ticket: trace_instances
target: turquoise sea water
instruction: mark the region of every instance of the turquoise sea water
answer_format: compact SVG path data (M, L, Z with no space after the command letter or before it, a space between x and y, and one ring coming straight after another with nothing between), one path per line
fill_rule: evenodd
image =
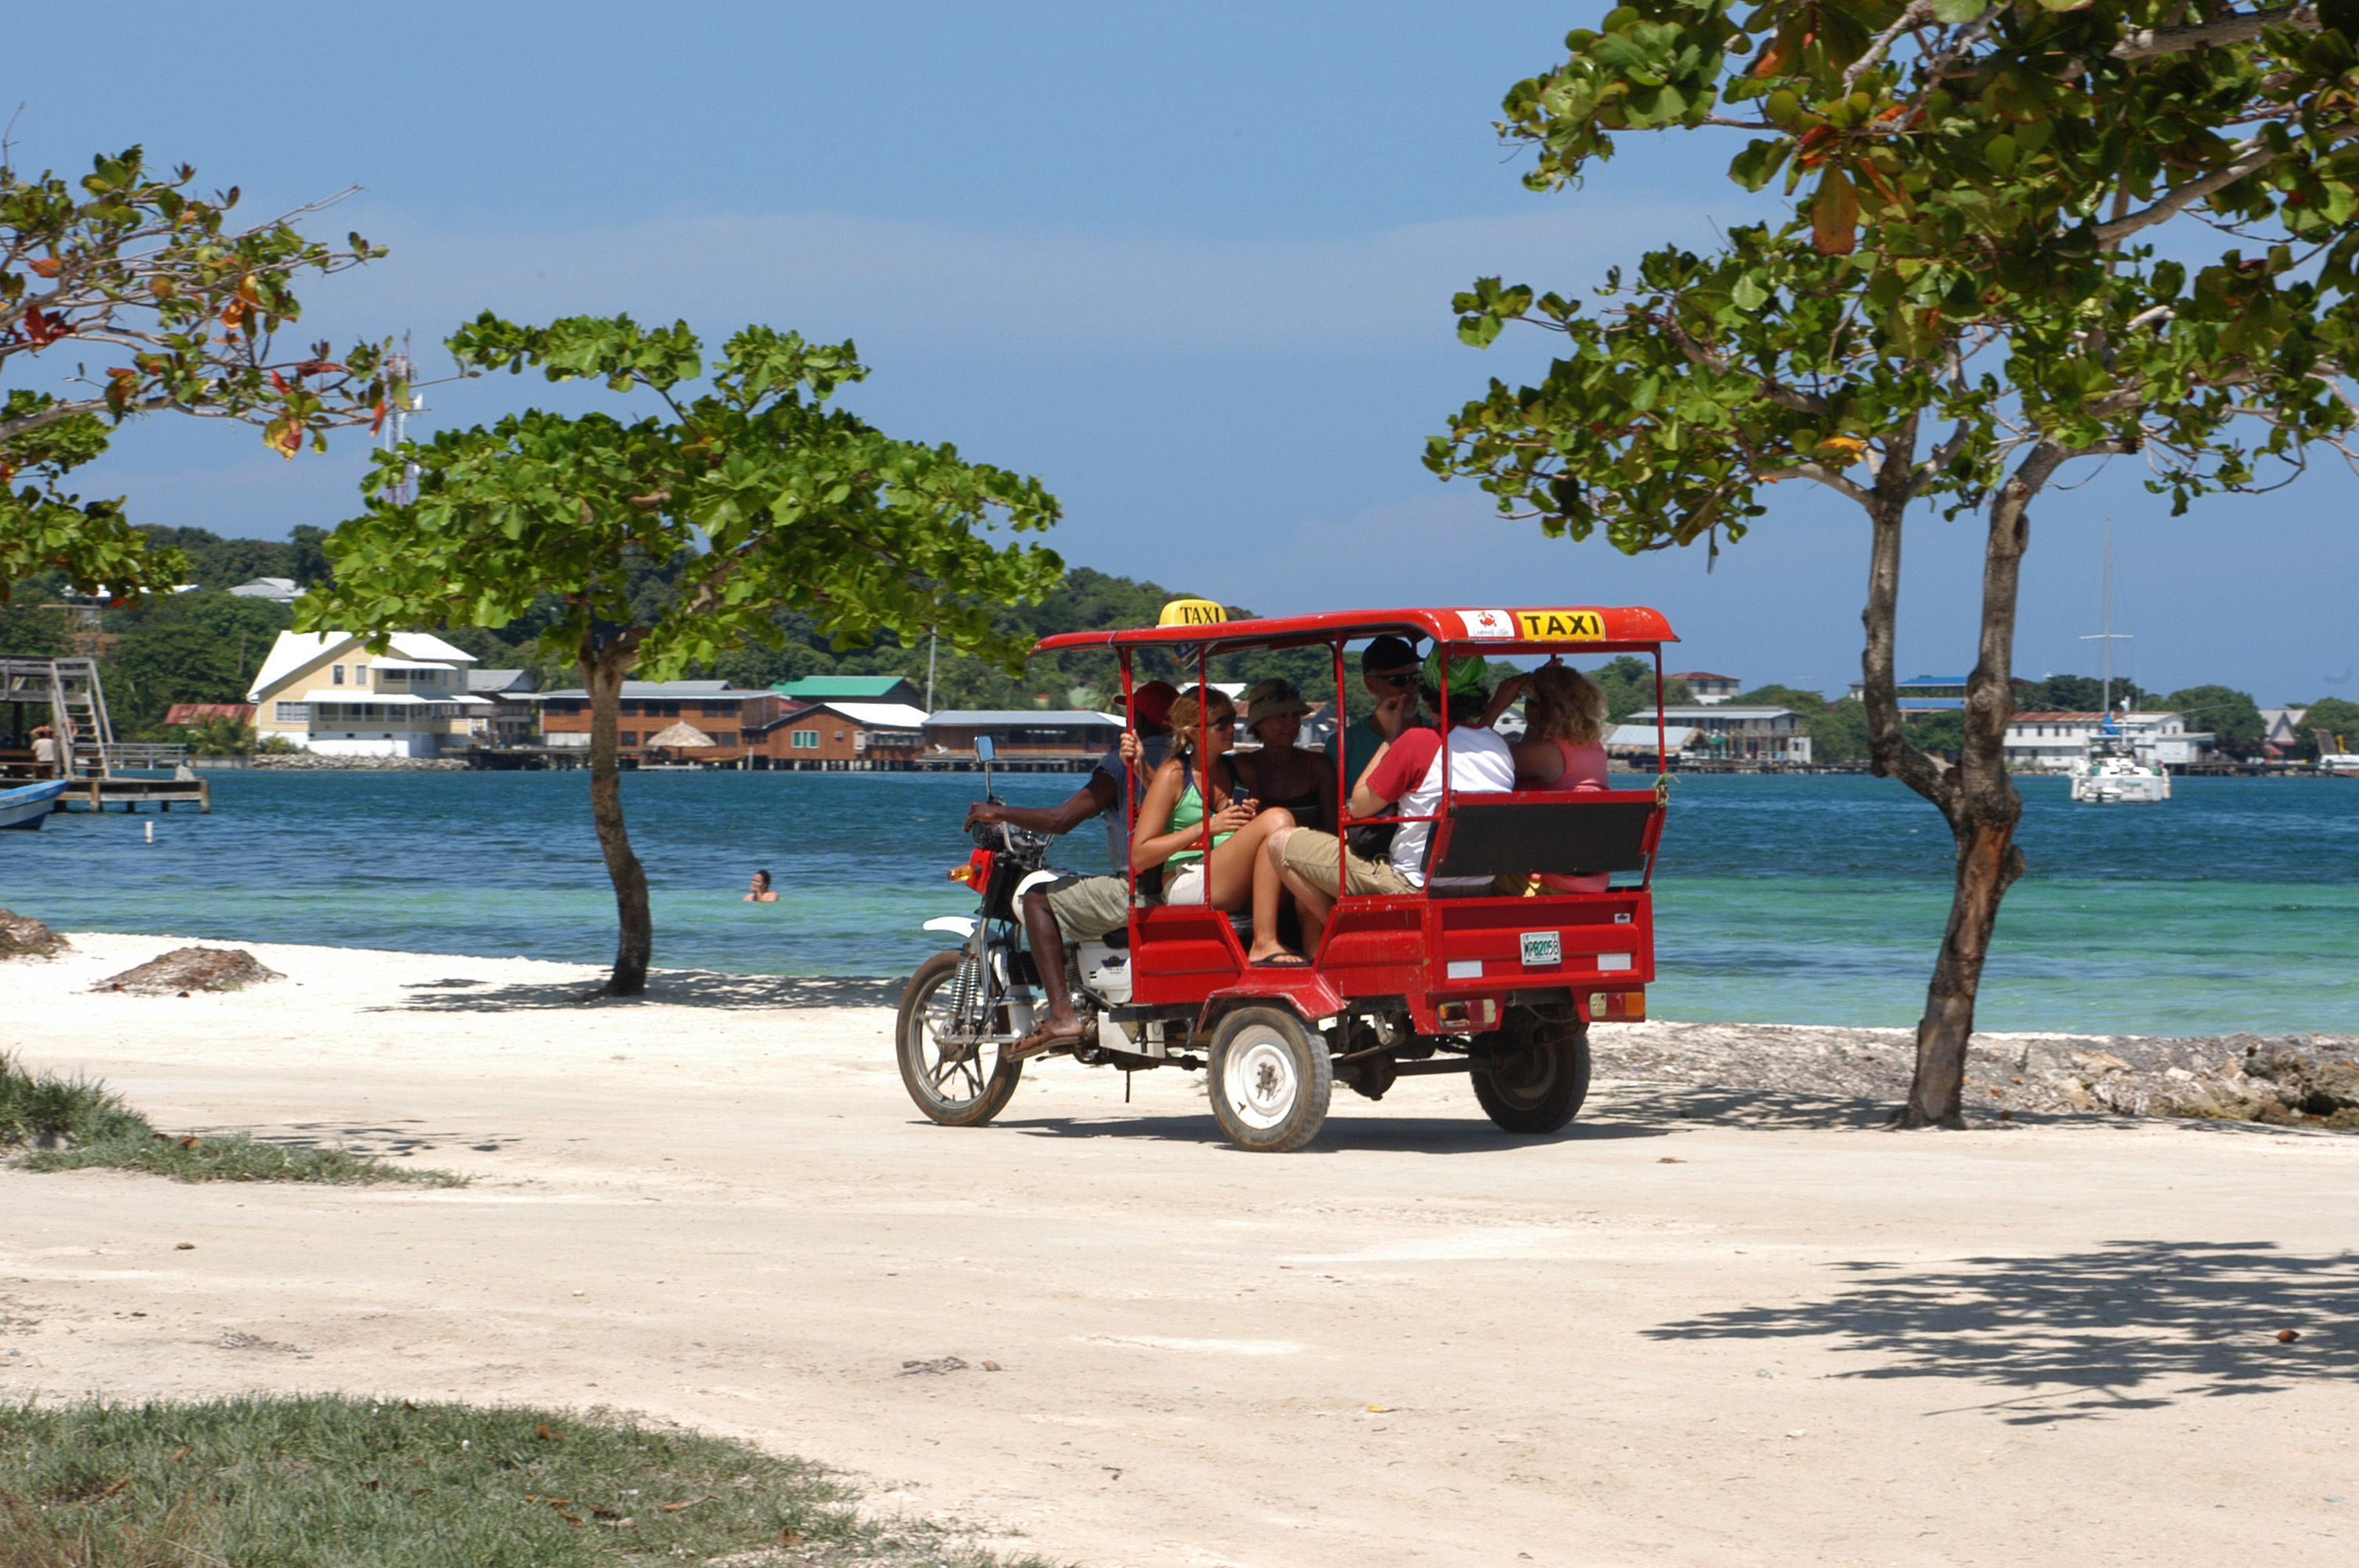
M0 903L61 927L605 962L612 957L613 902L588 820L585 776L576 773L214 773L214 814L58 815L39 833L0 833ZM2023 837L2032 871L2007 898L1979 1016L1984 1028L2165 1033L2359 1031L2359 782L2183 778L2174 801L2156 806L2073 806L2060 780L2027 779ZM1949 838L1936 814L1898 784L1863 777L1690 777L1680 780L1657 882L1659 979L1649 999L1658 1018L1873 1024L1912 1023L1947 908ZM921 922L973 904L944 875L966 852L957 822L979 784L971 774L627 773L625 806L652 883L660 966L799 974L898 974L940 945ZM1000 781L1008 799L1049 804L1080 784L1074 775L1019 775ZM1067 839L1059 864L1102 870L1103 837L1093 825ZM777 874L781 902L766 907L739 902L755 866Z

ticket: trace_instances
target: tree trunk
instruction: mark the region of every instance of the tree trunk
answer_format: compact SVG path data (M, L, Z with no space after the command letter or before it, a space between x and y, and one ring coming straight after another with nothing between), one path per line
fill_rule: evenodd
M619 792L618 729L621 687L635 659L636 638L629 633L600 649L585 633L579 655L579 666L592 703L591 795L593 821L617 900L618 944L614 969L603 993L617 996L642 995L652 951L652 925L646 874L630 844Z
M1978 661L1968 680L1962 751L1944 808L1957 845L1953 904L1918 1032L1916 1065L1909 1098L1895 1122L1901 1127L1962 1127L1962 1088L1981 977L2002 899L2026 864L2013 836L2021 814L2021 798L2006 766L2005 733L2016 709L2012 688L2012 646L2017 622L2021 562L2028 543L2028 503L2069 454L2050 442L2040 442L1990 502Z

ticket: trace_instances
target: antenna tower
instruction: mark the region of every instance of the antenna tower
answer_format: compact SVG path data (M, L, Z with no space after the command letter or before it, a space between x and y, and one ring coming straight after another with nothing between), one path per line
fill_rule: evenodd
M410 415L427 412L422 395L414 390L389 402L386 418L381 427L379 440L382 449L389 453L399 451L408 438L408 427ZM404 334L402 350L387 356L385 372L388 379L408 386L415 380L416 365L409 350L409 334ZM400 507L414 502L418 467L415 462L405 463L400 480L385 490L385 500Z

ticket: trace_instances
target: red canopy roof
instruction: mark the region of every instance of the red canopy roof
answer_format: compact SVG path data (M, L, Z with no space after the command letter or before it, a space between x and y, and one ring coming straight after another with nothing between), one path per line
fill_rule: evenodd
M1241 646L1290 646L1390 634L1428 639L1482 651L1628 652L1678 640L1663 615L1648 607L1573 606L1517 608L1462 608L1332 611L1302 616L1237 620L1215 624L1095 630L1059 633L1040 640L1037 651L1159 644L1202 644L1209 652Z

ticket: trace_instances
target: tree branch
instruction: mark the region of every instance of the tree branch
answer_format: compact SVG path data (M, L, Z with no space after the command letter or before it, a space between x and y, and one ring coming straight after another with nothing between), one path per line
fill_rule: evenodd
M2112 58L2124 60L2138 60L2162 55L2245 41L2257 38L2267 27L2281 27L2316 32L2320 27L2315 5L2305 3L2218 17L2196 24L2142 29L2128 33L2110 52Z
M1766 472L1762 476L1773 483L1788 476L1806 478L1824 485L1864 506L1871 504L1872 492L1839 472L1815 461L1805 461Z
M1725 357L1694 339L1674 318L1667 316L1647 319L1664 331L1690 362L1721 376L1738 373ZM1796 412L1825 416L1830 410L1824 399L1762 375L1758 380L1760 393L1772 403Z
M1911 0L1891 25L1874 39L1865 52L1845 69L1842 81L1846 92L1854 86L1858 79L1885 56L1892 43L1903 33L1932 17L1931 0Z
M2237 145L2238 156L2234 161L2176 189L2148 207L2114 221L2097 225L2093 232L2100 243L2112 244L2143 229L2162 222L2201 199L2275 162L2281 156L2256 139Z

